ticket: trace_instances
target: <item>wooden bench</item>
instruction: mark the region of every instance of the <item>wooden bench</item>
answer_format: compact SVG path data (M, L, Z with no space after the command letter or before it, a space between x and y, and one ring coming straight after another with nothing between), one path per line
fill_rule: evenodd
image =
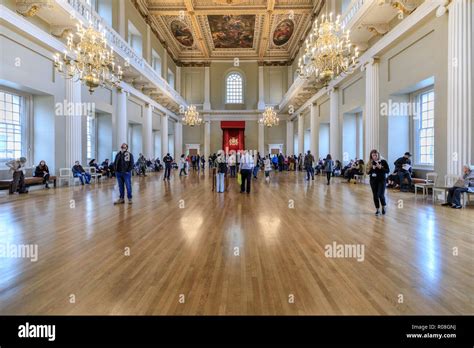
M28 186L43 184L43 178L41 177L25 177L25 185ZM5 180L0 180L0 190L2 189L6 189L10 190L11 186L13 183L13 179L7 179ZM56 176L50 176L49 181L49 182L53 182L53 185L56 189L56 180L57 180Z

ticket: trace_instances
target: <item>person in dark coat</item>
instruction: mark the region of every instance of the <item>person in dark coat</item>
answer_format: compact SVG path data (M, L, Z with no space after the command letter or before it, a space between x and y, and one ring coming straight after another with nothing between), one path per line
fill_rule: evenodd
M390 171L388 164L380 155L378 151L374 149L370 153L370 158L367 164L366 171L370 178L370 184L376 209L375 215L380 215L380 204L382 207L382 214L385 215L386 213L386 203L385 196L386 180L386 176Z
M403 183L405 178L407 179L408 183L408 188L411 188L412 184L411 174L412 174L411 160L410 159L411 155L408 151L403 156L399 158L394 162L395 168L395 170L397 173L399 180L400 189L402 190L403 188Z
M163 159L163 161L165 165L165 169L164 178L163 180L170 180L170 176L172 165L173 159L168 152L167 154Z
M134 162L133 156L128 150L128 144L124 143L121 146L121 150L117 154L114 161L114 168L115 174L119 188L120 198L113 203L116 204L124 204L125 187L126 187L127 193L128 203L132 205L132 192L131 179Z
M48 184L50 176L49 169L44 160L41 160L39 164L35 169L34 176L43 178L43 185L44 183L46 189L49 189L49 185Z

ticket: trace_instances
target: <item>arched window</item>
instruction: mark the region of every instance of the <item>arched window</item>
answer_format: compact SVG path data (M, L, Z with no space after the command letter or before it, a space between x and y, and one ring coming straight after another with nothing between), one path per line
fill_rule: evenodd
M243 104L243 80L240 74L236 72L232 72L227 76L226 83L226 104Z

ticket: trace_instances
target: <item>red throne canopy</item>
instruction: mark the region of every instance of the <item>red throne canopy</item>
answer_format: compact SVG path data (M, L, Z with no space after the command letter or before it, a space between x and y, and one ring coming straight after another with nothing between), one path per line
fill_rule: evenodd
M245 149L245 140L244 136L245 128L245 121L221 121L221 128L223 131L223 144L222 149L227 152L232 150L237 151Z

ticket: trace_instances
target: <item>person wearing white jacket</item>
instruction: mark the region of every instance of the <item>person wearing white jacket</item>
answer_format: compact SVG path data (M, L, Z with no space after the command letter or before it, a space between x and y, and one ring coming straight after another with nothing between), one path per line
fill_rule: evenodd
M254 161L252 155L247 151L245 151L244 155L241 157L240 162L240 170L242 183L241 184L241 193L247 192L249 194L250 192L252 171L254 166Z
M266 155L268 156L265 156L264 164L265 178L266 182L269 182L270 180L270 173L272 169L272 164L270 159L270 155Z
M228 161L228 162L230 169L230 177L235 177L236 175L236 157L235 153L233 153L229 156Z
M186 169L186 165L187 165L186 161L185 156L186 155L182 154L179 161L179 163L180 171L179 176L181 176L183 172L185 176L187 176Z
M217 158L215 162L215 165L217 169L216 180L216 191L219 193L223 193L225 190L225 175L227 171L227 167L226 158L225 154L219 152L217 156Z

